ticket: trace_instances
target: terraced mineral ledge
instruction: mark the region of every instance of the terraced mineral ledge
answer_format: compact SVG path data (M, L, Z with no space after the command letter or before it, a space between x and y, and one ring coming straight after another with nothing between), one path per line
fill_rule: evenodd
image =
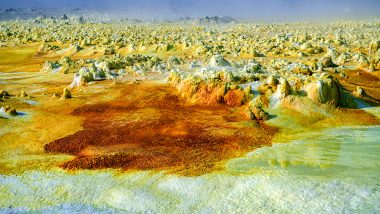
M380 213L379 147L378 138L380 131L380 41L379 20L353 21L326 23L286 23L282 24L240 23L228 17L209 17L165 23L141 22L130 20L113 20L106 22L93 18L66 16L59 18L35 18L24 20L0 21L0 212L113 212L184 213L193 212L323 212Z

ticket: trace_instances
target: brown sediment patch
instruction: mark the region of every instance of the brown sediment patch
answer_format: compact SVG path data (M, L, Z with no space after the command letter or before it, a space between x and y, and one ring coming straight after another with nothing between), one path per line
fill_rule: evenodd
M368 97L365 98L366 100L376 104L380 104L380 79L374 73L370 73L366 71L358 70L346 70L347 78L348 79L340 78L340 82L345 89L349 91L355 91L358 86L362 87L365 91L368 96Z
M166 84L150 83L143 83L131 85L122 85L122 94L118 99L104 103L83 106L73 111L74 115L84 116L83 130L45 145L45 152L71 154L77 156L73 160L63 163L62 167L68 169L84 169L121 168L127 170L166 170L184 175L197 175L222 169L223 160L243 155L256 148L270 144L276 129L252 121L248 121L239 112L220 104L204 106L188 104L178 97L175 90Z

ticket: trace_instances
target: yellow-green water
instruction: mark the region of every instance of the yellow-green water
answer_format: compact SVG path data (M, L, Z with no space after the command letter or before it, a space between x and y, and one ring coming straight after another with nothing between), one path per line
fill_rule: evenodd
M81 171L74 174L58 169L47 171L31 171L18 175L0 175L0 212L29 212L70 213L74 212L87 213L113 213L117 212L142 213L304 213L380 213L380 126L370 126L368 127L344 127L303 133L290 143L278 142L271 147L260 148L244 157L231 160L226 164L226 170L195 177L182 177L150 172L118 173L114 170L94 171Z

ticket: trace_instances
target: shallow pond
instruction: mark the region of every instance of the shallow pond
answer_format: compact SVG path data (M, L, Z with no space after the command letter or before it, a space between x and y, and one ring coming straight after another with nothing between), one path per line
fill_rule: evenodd
M271 147L260 148L244 157L231 160L227 162L225 171L211 173L196 177L181 177L164 173L144 172L118 173L112 170L94 171L81 171L74 173L68 173L60 169L45 172L39 171L29 172L19 175L0 175L0 206L3 212L32 210L46 212L101 212L191 213L241 213L245 212L264 213L272 212L279 213L297 213L301 212L318 213L380 213L380 139L380 126L369 126L367 127L342 127L313 132L305 132L290 143L277 142Z

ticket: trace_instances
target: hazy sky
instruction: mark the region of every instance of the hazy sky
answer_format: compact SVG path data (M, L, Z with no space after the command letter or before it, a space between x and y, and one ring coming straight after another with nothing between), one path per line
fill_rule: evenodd
M293 19L302 18L320 18L363 17L380 15L380 0L264 0L260 1L256 0L0 0L0 8L17 7L22 7L77 8L81 8L101 10L111 13L116 13L125 15L145 17L160 17L165 18L183 16L202 16L206 15L231 16L239 18L258 19L262 18L267 19L274 18L278 19L285 18Z

